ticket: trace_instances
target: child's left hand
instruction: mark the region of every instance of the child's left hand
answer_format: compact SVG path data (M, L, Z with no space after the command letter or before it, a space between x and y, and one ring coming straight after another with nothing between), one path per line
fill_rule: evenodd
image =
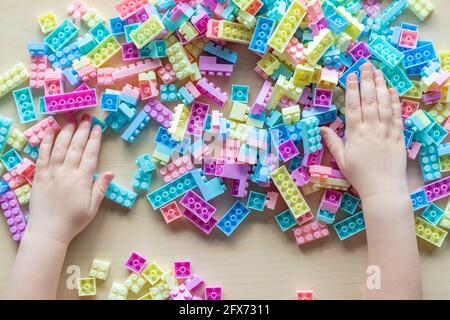
M96 169L102 133L101 128L97 125L91 129L91 120L89 115L84 115L78 127L76 120L72 120L64 126L57 136L53 130L47 132L40 146L30 202L30 217L27 232L60 241L67 244L89 224L95 216L106 191L114 176L112 172L102 173L94 183L93 176Z

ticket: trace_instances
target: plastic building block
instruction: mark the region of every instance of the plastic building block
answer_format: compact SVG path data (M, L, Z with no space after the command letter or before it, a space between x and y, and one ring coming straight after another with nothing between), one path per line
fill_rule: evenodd
M449 185L450 185L450 177L446 177L442 179L424 186L423 189L425 192L427 201L429 202L433 202L445 197L449 195L450 193Z
M340 207L342 199L342 193L338 191L328 189L324 192L320 205L320 209L322 209L327 211L331 213L336 213Z
M3 178L7 183L10 189L15 189L19 187L27 182L28 181L17 173L16 169L14 169L9 172L5 174L4 174Z
M160 173L163 178L164 182L167 183L172 181L180 177L190 170L194 169L194 165L192 164L190 155L186 155L182 157L177 159L170 163L166 166L160 169Z
M217 57L204 56L200 56L199 59L199 68L201 75L206 76L206 75L211 76L224 76L229 77L231 76L234 69L234 65L232 64L226 64L218 63L217 61Z
M402 61L405 56L402 52L399 51L389 43L381 38L383 37L378 37L369 44L369 47L374 56L379 59L385 64L392 68L396 66Z
M30 88L25 88L14 91L13 94L14 98L17 109L18 114L20 123L26 123L37 120L37 116L34 105L33 97Z
M440 248L447 235L447 232L431 224L419 217L416 217L415 221L416 231L416 235L420 238Z
M386 65L380 70L384 73L384 74L389 85L396 88L397 92L399 96L403 96L405 94L410 90L413 88L413 84L403 72L399 66L394 67L396 68L391 68Z
M110 111L117 111L118 109L119 102L120 96L116 94L114 94L102 93L101 98L101 103L100 108L101 110Z
M283 52L287 45L290 40L299 26L306 14L306 10L305 6L301 2L293 1L280 21L270 38L268 44L270 47L279 52Z
M170 291L170 299L173 300L192 300L192 295L189 291L185 286L186 285L182 284L174 288Z
M406 69L409 69L421 65L423 65L437 58L436 52L432 43L429 43L422 46L409 50L403 52L404 56L403 64Z
M17 129L13 128L10 133L7 139L7 143L10 147L15 149L19 151L22 151L25 145L27 144L27 140L23 133Z
M417 47L417 42L419 38L419 32L417 31L406 29L402 29L400 37L400 40L399 45L404 48L413 49Z
M97 68L101 67L104 64L109 60L117 53L121 50L121 46L113 35L110 35L101 42L93 50L86 54L87 57L92 64Z
M147 261L148 260L136 252L133 251L128 259L125 264L125 267L134 272L138 274L142 272L146 264Z
M78 35L79 29L67 18L57 27L44 39L44 43L54 52L58 51L69 43Z
M148 0L122 0L114 4L114 8L119 15L120 19L125 19L130 17L134 15L141 9L146 5L148 4Z
M100 22L104 22L105 20L95 8L89 8L84 15L83 14L82 20L86 25L88 28L92 28Z
M71 111L83 109L96 106L97 104L97 97L95 89L88 89L90 90L85 90L68 93L60 94L61 95L45 96L44 98L47 112L58 113Z
M314 292L312 291L297 291L297 300L314 300Z
M433 145L427 146L422 146L419 153L419 162L422 170L422 174L425 182L436 180L441 178L441 174L439 166L439 156L437 151L437 147Z
M216 209L197 194L190 189L180 200L180 204L195 215L204 222L207 223L214 213L215 213Z
M325 223L326 224L332 224L334 221L336 216L336 212L332 212L319 208L317 214L316 219Z
M105 198L106 198L126 208L130 209L134 204L136 200L138 195L134 192L124 187L113 181L112 181L109 186L105 194Z
M14 190L14 192L20 205L24 205L28 203L29 203L30 198L31 194L31 185L28 183L27 183Z
M167 286L166 284L161 282L150 288L150 294L154 301L155 300L165 300L169 298L170 296L170 290Z
M17 87L22 83L28 79L29 79L29 74L24 64L22 63L18 63L13 67L0 75L0 98L2 97Z
M177 90L177 86L174 84L165 85L167 84L161 84L160 87L160 97L162 102L178 101Z
M40 144L45 134L45 131L49 128L50 128L56 132L58 132L61 128L57 121L51 116L49 116L28 129L24 132L24 134L31 146L36 146Z
M109 20L111 29L113 35L116 36L124 34L124 28L126 24L126 21L121 19L120 17L114 17Z
M214 84L206 79L207 78L202 78L197 82L196 87L201 94L212 101L220 107L224 106L228 98L228 94L224 92Z
M354 196L349 193L345 192L342 196L342 198L339 209L347 213L352 215L355 213L360 202L360 199Z
M247 208L258 211L264 211L264 208L266 200L266 195L263 194L258 192L252 191L251 190L248 198L247 207Z
M365 229L365 223L364 219L363 214L364 213L360 212L338 222L338 223L334 224L334 227L338 236L340 240L344 240L352 236Z
M289 139L284 142L280 144L279 144L277 148L279 153L282 160L286 162L288 161L299 154L299 152L292 139Z
M310 43L308 47L303 51L307 61L312 65L315 65L319 60L325 53L333 44L335 39L332 33L329 29L322 29L314 39L312 43Z
M113 281L111 289L109 293L108 298L110 300L126 300L128 293L128 288L120 283L114 282Z
M252 38L250 42L249 49L256 52L261 54L265 54L268 50L268 41L274 30L275 26L275 20L261 16L259 16L256 24L255 31Z
M89 272L89 276L90 278L94 278L102 280L106 280L108 276L111 263L109 262L98 259L94 259L92 263L91 268Z
M174 264L174 275L176 279L187 279L191 277L191 263L188 261L175 261Z
M234 64L237 62L237 57L238 57L237 53L225 48L218 44L216 44L212 42L208 42L204 48L204 51L221 59L231 63Z
M133 186L134 190L139 191L144 191L148 192L150 188L150 186L152 179L152 174L150 173L144 173L142 169L138 169L134 174L132 186Z
M130 36L132 40L135 44L138 49L141 49L165 30L165 28L161 21L157 15L151 15L148 20L141 24L138 28L131 32Z
M248 101L249 90L249 86L241 85L234 85L233 83L232 87L231 100L234 101L245 103L249 102Z
M78 279L78 296L82 297L87 296L94 296L97 294L96 289L96 283L95 278L82 278Z
M20 207L18 203L17 197L13 191L8 191L0 195L0 206L2 210L11 234L13 241L20 241L25 230L26 224L25 218Z
M177 79L182 80L193 74L194 71L189 59L181 43L178 42L171 46L167 48L166 53L168 57L170 63L172 67L175 72Z
M421 217L428 222L433 225L436 226L442 217L444 216L445 212L432 202L422 213Z
M312 153L322 149L321 139L319 126L319 120L315 117L309 117L300 121L301 130L301 134L303 139L303 145L305 154Z
M48 55L48 48L46 44L42 43L28 43L27 48L28 51L31 56L36 56L40 57Z
M352 57L353 61L357 61L362 57L368 59L372 56L372 52L370 51L368 46L364 42L360 41L350 50L349 51L350 56Z
M7 139L13 122L14 121L10 119L0 115L0 152L2 152L7 142Z
M129 291L133 292L134 294L138 294L142 289L146 283L146 280L138 274L133 273L125 280L124 284L126 288L127 287Z
M284 232L297 225L297 221L294 217L289 209L288 209L275 216L275 219L279 226L282 232Z
M184 138L185 133L188 125L188 120L190 116L190 113L188 109L182 104L180 104L175 107L175 112L173 116L173 119L171 123L170 128L168 128L168 131L174 140L178 141L182 141Z
M30 61L30 88L36 89L43 88L44 88L45 72L47 68L47 56L31 56Z
M230 236L233 232L241 223L247 216L251 211L246 207L238 200L225 214L220 220L217 225L217 226L225 235Z
M312 241L324 238L330 234L328 228L326 224L320 221L314 221L307 224L302 225L295 228L293 230L297 245L303 245Z
M314 98L313 102L314 106L319 107L324 107L326 108L331 106L332 104L332 100L333 90L329 90L318 88L314 91Z
M426 19L431 13L434 9L434 7L430 1L426 0L408 0L408 8L422 21Z
M160 210L166 222L166 223L170 223L182 217L182 214L176 202L174 201L173 201L164 206L161 207Z
M144 111L140 111L122 135L122 138L129 143L133 143L137 137L138 137L142 130L146 127L150 120L150 118L146 112Z
M57 20L56 16L54 12L48 12L48 13L38 16L38 21L42 32L44 33L48 33L54 30L57 26Z
M204 291L205 299L206 300L222 300L222 287L205 287L205 293Z
M163 67L160 68L156 71L163 83L168 84L175 82L177 79L176 73L170 63L166 63Z
M142 276L153 286L160 280L163 274L163 270L154 262L153 262L147 266L141 273Z
M209 234L216 225L217 224L217 220L213 217L211 217L206 223L202 220L196 215L190 211L186 209L187 210L184 210L182 214L186 218L190 221L205 233Z
M16 167L22 160L22 159L18 152L14 149L10 149L10 150L0 156L0 159L3 164L8 171L10 171Z
M218 38L225 41L230 42L234 42L244 44L249 44L252 37L252 33L245 25L238 23L232 22L225 20L220 20L218 24Z

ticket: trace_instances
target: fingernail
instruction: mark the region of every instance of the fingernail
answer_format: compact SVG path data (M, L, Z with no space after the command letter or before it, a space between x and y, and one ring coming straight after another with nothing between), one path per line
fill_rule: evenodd
M88 114L83 114L81 120L82 121L86 121L90 120L90 115Z
M112 181L114 177L114 173L106 173L105 176L106 180L111 181Z
M347 79L350 81L356 81L357 79L357 74L355 73L351 73L349 74Z
M97 124L94 125L92 130L97 133L99 134L103 134L101 133L103 132L101 127Z

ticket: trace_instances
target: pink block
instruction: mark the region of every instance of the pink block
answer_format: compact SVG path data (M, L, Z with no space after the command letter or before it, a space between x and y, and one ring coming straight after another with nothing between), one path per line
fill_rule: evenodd
M215 86L212 82L209 82L206 78L202 78L197 82L196 87L201 94L207 98L211 100L220 107L224 106L228 98L228 94L224 92L219 88Z
M283 161L287 161L298 155L299 155L299 151L292 140L293 139L288 139L277 147L280 155Z
M217 223L217 220L213 217L212 217L206 222L202 221L199 217L187 209L183 211L183 216L184 216L195 225L205 233L210 235L210 233Z
M221 76L230 77L232 74L234 66L233 64L225 64L217 63L217 57L209 56L200 56L199 59L199 69L202 75L207 76Z
M47 128L51 128L56 132L58 132L61 128L57 121L52 116L48 116L50 117L45 118L25 131L24 134L28 141L32 146L35 146L40 144L44 136L47 129Z
M95 89L88 90L49 96L45 96L44 99L46 107L46 112L59 113L66 112L76 110L84 109L97 106L97 98Z
M326 29L328 28L328 24L326 19L324 18L326 17L323 17L318 20L313 22L312 21L309 25L310 30L311 28L312 34L313 36L317 36L321 30Z
M314 300L314 292L310 291L297 291L297 300Z
M314 214L310 211L308 211L308 212L304 214L298 218L297 219L297 224L301 226L302 225L311 220L314 218Z
M134 15L137 20L141 23L142 23L148 20L149 17L152 13L150 9L149 10L147 5L137 11Z
M274 210L278 199L279 195L277 192L269 191L267 194L265 202L265 206L269 209Z
M189 5L185 3L181 2L180 2L171 10L169 15L172 22L176 22L178 19L182 18L189 9L191 9Z
M333 90L329 90L318 88L316 88L314 95L313 105L319 107L330 107L332 103Z
M136 252L133 251L128 259L125 264L125 267L132 271L138 274L143 270L147 261L147 259Z
M126 61L139 59L139 50L133 42L130 42L126 43L122 43L122 57L123 61Z
M201 94L192 82L191 81L187 83L186 82L185 87L194 98L195 99L197 99L201 97Z
M164 127L169 129L170 125L171 120L172 122L173 116L173 112L164 106L158 99L152 98L151 98L145 106L143 110L154 120Z
M114 4L114 8L119 15L122 20L123 20L131 16L148 3L148 0L122 0Z
M309 183L310 181L310 177L307 171L306 167L302 166L292 171L291 174L290 174L297 187L302 187Z
M419 153L422 146L422 144L416 141L413 141L408 149L406 150L407 152L408 159L413 160L414 160L418 157L417 156Z
M47 56L31 56L30 59L30 87L35 89L39 89L44 88L45 72L47 70L48 62Z
M266 107L268 101L272 92L272 86L270 82L269 81L265 81L261 89L252 106L250 112L252 114L261 114L264 110Z
M126 20L126 24L129 25L140 23L140 22L136 15L135 16L134 14L129 17L124 20Z
M115 70L115 68L100 68L98 69L97 70L97 85L101 86L112 85L114 84L113 73Z
M329 235L330 233L326 224L320 221L313 221L313 222L294 228L293 230L296 241L298 245L302 245L310 242L316 240L323 238Z
M82 80L83 81L87 82L87 81L95 79L97 76L97 70L93 65L89 65L85 67L78 70L77 72L80 77Z
M299 103L303 105L307 105L312 102L312 89L308 86L306 86L303 90L299 100Z
M18 174L16 169L14 169L10 171L3 175L3 178L8 185L10 189L15 189L21 186L27 182L27 180Z
M160 168L160 173L163 178L164 182L167 183L172 181L178 178L194 168L194 165L192 164L191 157L188 153L187 155L186 155L175 160L164 167Z
M34 177L34 174L36 167L35 163L31 160L27 158L23 158L20 164L17 165L15 169L19 175L28 180L33 180L32 177Z
M180 210L176 202L174 201L160 208L160 210L167 224L172 222L182 217L181 211Z
M92 89L85 83L82 83L81 85L74 90L72 91L74 92L76 92L88 90Z
M295 65L299 64L305 61L305 58L303 53L304 47L302 43L295 37L292 37L287 46L284 52L284 54L289 62Z
M422 100L425 105L430 105L439 102L441 99L441 92L439 91L435 92L427 92L422 95Z
M189 119L187 129L187 133L191 135L201 137L203 133L207 115L210 107L209 104L202 103L197 101L194 101L191 108L190 118Z
M200 219L204 222L207 223L216 211L216 208L211 205L201 197L193 191L189 190L180 200L180 204L194 214Z
M45 79L44 82L44 91L46 96L58 95L63 93L62 86L62 81L59 79Z
M297 103L296 101L289 98L285 96L282 96L278 104L280 108L284 108L296 105Z
M428 184L423 187L426 193L427 199L429 202L433 202L448 196L450 193L450 176L449 176L442 179L432 183Z
M448 132L450 133L450 115L445 122L443 126L447 131Z
M177 81L176 73L173 69L171 64L170 63L166 63L165 65L157 69L156 71L160 78L164 84L170 84Z
M344 123L341 118L338 117L337 119L330 124L329 123L329 128L336 132L337 133L344 128Z
M140 89L137 87L133 87L132 85L128 84L127 84L122 88L121 95L129 97L134 99L139 100L140 96Z
M191 265L190 261L175 261L174 264L174 275L176 279L188 279L191 275Z
M160 59L145 59L143 62L141 61L124 66L119 68L116 68L112 75L115 82L122 81L126 80L139 75L141 73L147 72L161 67L162 65Z
M173 288L170 292L170 299L173 300L192 300L192 295L183 283L177 287Z
M21 209L14 191L8 191L0 196L0 205L2 209L5 218L11 234L12 239L17 242L21 240L26 227L26 221Z
M202 9L200 12L191 18L191 22L200 34L202 34L206 33L207 29L207 25L210 18L208 14L204 11Z
M320 1L318 0L312 0L314 1L310 1L306 8L309 21L316 21L322 18L324 15L321 5Z
M140 81L139 83L139 87L141 94L141 98L143 101L148 100L148 99L157 97L159 93L159 91L153 81Z
M240 198L243 198L247 196L248 192L248 184L249 186L248 178L248 174L246 178L236 179L232 180L231 192L230 192L232 196Z
M336 213L338 210L340 206L342 198L342 193L338 191L330 189L326 189L321 200L320 207L319 205L320 209L321 209L325 210L331 213Z
M305 155L302 161L302 165L304 166L308 166L317 165L321 163L323 157L324 149L326 148L322 148L322 149L312 153L306 154Z
M186 280L185 280L184 284L188 290L192 292L193 291L197 289L203 284L204 284L204 280L198 275L194 273Z
M205 287L205 300L222 300L222 287Z
M400 38L399 45L402 47L412 49L416 48L419 37L419 32L417 31L412 30L408 29L402 29L400 36Z
M87 13L88 9L88 8L83 1L79 0L74 0L69 6L67 12L68 10L68 15L71 20L78 24L80 23L83 16Z

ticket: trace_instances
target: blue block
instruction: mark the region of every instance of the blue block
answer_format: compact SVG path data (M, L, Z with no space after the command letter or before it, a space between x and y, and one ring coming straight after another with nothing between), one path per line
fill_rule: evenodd
M104 93L102 93L101 98L101 102L100 109L103 110L112 112L118 110L120 96L116 94Z
M204 199L207 201L209 201L223 194L227 189L222 178L216 177L208 181L203 172L202 169L196 169L191 171L194 178Z
M111 33L107 28L103 22L100 22L88 31L97 42L99 43L101 42L108 37Z
M283 143L289 139L290 138L288 133L287 128L285 124L280 124L278 125L273 127L269 130L270 134L275 146L277 146Z
M334 223L334 227L338 236L340 240L344 240L360 232L361 231L365 230L365 223L362 211L345 219L335 224Z
M188 191L198 186L193 176L191 171L178 178L168 183L147 195L148 200L154 209L158 209L168 203L183 195Z
M404 129L403 131L404 135L405 143L406 148L409 148L413 140L414 132L413 132L409 130Z
M174 151L178 152L179 154L184 155L188 150L191 144L191 138L188 136L186 137L174 147Z
M0 159L3 164L8 171L10 171L16 167L22 160L22 159L19 153L14 149L10 149L10 150L0 156Z
M10 189L8 184L2 177L0 180L0 194L3 194L9 191Z
M275 219L279 226L282 232L284 232L288 230L294 226L297 225L297 221L293 215L292 214L291 210L288 209L275 216Z
M417 48L409 50L404 51L404 58L403 63L405 68L407 69L423 64L427 63L437 58L436 52L432 43L429 43Z
M118 112L119 112L124 116L127 121L131 121L133 119L137 112L137 110L131 107L127 104L125 103L121 103L118 108Z
M146 127L150 120L150 118L146 112L142 111L138 113L138 114L134 119L129 126L124 132L122 135L122 139L129 143L133 143L137 137L138 137L142 130Z
M337 214L321 209L319 209L316 217L317 219L325 223L326 224L331 224L334 222L336 215Z
M135 192L124 187L113 181L112 181L109 186L105 194L105 198L106 198L124 207L129 209L132 208L137 198L138 194Z
M124 34L125 30L124 28L127 23L126 20L123 20L119 17L114 17L109 20L111 29L114 36L116 36Z
M301 126L300 122L296 122L296 123L287 126L287 129L288 135L296 145L298 143L302 140L301 131Z
M391 24L397 17L403 13L403 12L408 6L407 0L395 0L389 4L380 14L376 19L381 26L385 26L385 27Z
M75 59L79 59L82 55L82 53L75 42L72 44L59 50L52 54L48 54L48 60L51 64L53 68L57 68L64 69L71 67Z
M340 210L344 211L344 212L352 215L355 213L360 202L360 199L356 197L349 193L345 192L343 195L342 200L340 206Z
M345 30L349 24L349 22L343 17L337 13L335 13L329 16L325 16L328 24L329 29L335 33L339 34Z
M258 192L252 191L251 190L248 198L247 207L247 208L252 209L258 211L264 211L265 202L266 198L266 195Z
M300 123L301 129L301 133L303 140L303 146L305 154L313 153L322 149L323 147L321 142L321 138L319 124L319 120L315 117L310 117L301 120Z
M91 34L88 33L84 35L77 40L76 44L81 52L83 53L81 54L86 54L92 51L98 44L98 43Z
M142 169L138 169L134 174L132 186L133 186L134 190L148 192L150 189L150 187L152 179L152 174L143 172Z
M356 73L358 78L358 83L360 80L360 67L367 62L369 61L363 57L361 57L358 61L353 64L339 79L339 83L345 90L346 86L346 80L349 74L354 73Z
M419 28L418 25L408 23L404 22L403 21L400 25L400 28L403 29L415 31L418 31Z
M238 56L236 52L228 50L222 46L217 44L213 44L212 42L208 42L204 48L204 51L221 59L229 62L235 64L237 60Z
M160 98L161 102L169 102L178 101L178 97L177 94L178 90L176 85L175 84L171 84L165 85L167 84L161 84L160 87Z
M6 144L9 133L10 130L13 122L14 121L4 116L0 115L0 153L2 153Z
M337 109L335 105L332 105L332 106L328 108L314 107L307 109L306 108L302 110L302 116L303 118L316 117L319 121L319 126L328 123L330 123L337 119Z
M275 27L275 20L261 16L259 16L256 25L252 38L250 42L249 49L256 52L261 54L265 54L268 50L268 41Z
M138 167L145 173L147 173L151 172L155 170L155 166L149 154L143 154L137 158L135 162Z
M434 122L430 127L426 129L423 133L429 136L432 142L436 145L438 145L442 143L448 135L448 134L447 130L442 127L438 122Z
M76 87L80 85L82 81L82 80L76 71L72 68L68 68L62 71L65 78L69 83L71 86Z
M444 210L443 210L433 203L431 203L422 213L422 218L423 218L431 224L436 226L441 219L444 215L445 214Z
M425 190L421 189L418 190L410 193L410 195L411 201L414 212L415 211L425 207L428 206L429 202L428 202Z
M237 201L225 214L220 220L217 224L218 229L220 229L225 235L230 236L234 231L242 222L246 218L251 211L243 205L240 201Z
M30 145L32 144L27 143L22 151L32 159L35 160L37 160L39 155L39 145L33 146Z
M162 144L163 145L171 149L172 149L177 145L179 144L179 141L173 140L165 127L160 126L154 139L154 143Z
M48 48L46 44L42 43L28 43L27 48L31 56L44 56L48 54Z
M64 47L74 39L78 35L79 30L72 22L68 17L63 22L44 39L44 43L54 52L56 52Z
M450 154L450 142L448 142L443 144L442 144L438 146L438 154L441 158L441 156L445 156Z
M31 122L37 120L37 115L35 109L32 93L30 87L25 88L13 91L14 98L20 123L26 123Z

